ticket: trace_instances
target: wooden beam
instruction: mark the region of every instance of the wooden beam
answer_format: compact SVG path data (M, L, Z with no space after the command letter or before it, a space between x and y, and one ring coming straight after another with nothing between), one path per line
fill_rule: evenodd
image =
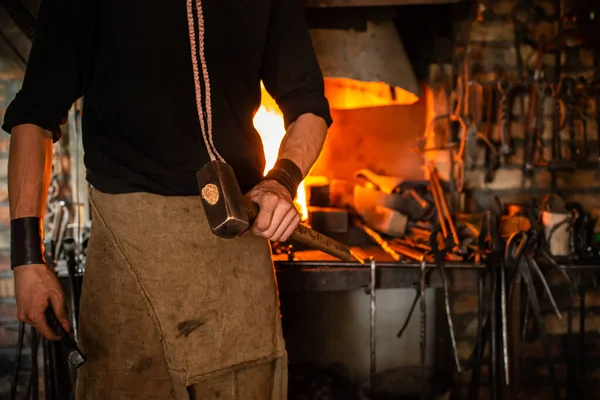
M305 0L305 5L308 7L350 7L373 6L388 6L411 5L429 5L440 4L457 3L463 1L470 1L468 0Z

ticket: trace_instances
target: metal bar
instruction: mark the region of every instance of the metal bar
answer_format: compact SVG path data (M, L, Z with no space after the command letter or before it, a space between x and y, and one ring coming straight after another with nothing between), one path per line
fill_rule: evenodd
M369 268L357 262L329 261L319 261L313 260L301 261L282 261L274 261L275 266L280 268L297 267L317 267L326 268L327 270L346 269L353 266L352 270L360 271L361 270L369 270ZM388 262L377 261L377 269L414 269L418 270L422 267L420 263L407 263L386 261ZM482 270L487 267L484 265L471 263L457 262L447 262L444 268L451 269ZM434 263L426 263L426 268L437 268ZM600 271L600 265L596 268Z
M370 315L370 386L371 392L375 392L376 363L376 263L374 259L371 259L370 266Z
M321 8L328 7L356 7L367 6L371 7L376 6L387 6L410 5L422 5L445 4L449 4L458 3L466 0L305 0L305 7L317 7Z
M327 268L328 270L343 269L347 269L351 267L357 267L351 269L357 271L370 269L357 262L329 261L325 260L321 261L314 260L284 261L274 261L275 266L279 268L298 267ZM421 264L417 263L382 261L377 261L377 269L421 269ZM480 264L461 262L447 262L444 268L451 269L478 270L484 270L487 266ZM600 271L600 265L569 265L562 268L577 271L581 270ZM436 268L435 263L426 263L426 268ZM7 272L12 275L12 271Z

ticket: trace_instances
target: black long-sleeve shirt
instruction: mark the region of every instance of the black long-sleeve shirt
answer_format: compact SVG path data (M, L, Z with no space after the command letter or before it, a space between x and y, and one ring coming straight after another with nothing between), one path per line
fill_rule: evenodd
M198 191L195 174L209 159L202 137L196 105L185 0L43 0L40 8L37 34L30 56L22 89L7 109L3 127L9 133L14 126L30 123L55 133L56 140L60 135L60 125L74 101L84 94L84 107L82 121L87 178L91 185L106 193L148 192L165 195L196 195ZM313 113L331 123L328 103L324 95L323 79L310 40L300 0L203 0L205 27L205 53L211 82L214 144L222 156L234 168L243 191L247 191L261 180L265 161L260 137L253 126L252 119L260 104L260 80L275 99L284 114L286 126L304 113Z

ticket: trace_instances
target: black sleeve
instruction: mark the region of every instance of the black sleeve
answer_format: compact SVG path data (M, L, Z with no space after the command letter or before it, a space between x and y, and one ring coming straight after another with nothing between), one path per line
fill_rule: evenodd
M273 0L273 3L265 53L263 58L262 79L267 90L275 100L283 113L286 128L302 114L311 113L321 117L326 121L328 126L332 123L328 102L324 94L324 80L312 44L308 31L303 6L301 0Z
M89 0L42 0L39 9L36 33L30 54L22 87L7 109L2 129L10 133L13 127L23 124L33 124L52 132L54 141L58 140L61 135L60 125L64 122L74 101L83 95L90 75L93 22Z

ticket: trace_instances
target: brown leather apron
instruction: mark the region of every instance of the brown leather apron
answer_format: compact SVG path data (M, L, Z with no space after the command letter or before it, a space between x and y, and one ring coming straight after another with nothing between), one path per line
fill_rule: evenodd
M88 250L81 302L81 315L78 336L81 348L89 360L79 371L76 399L221 399L285 400L287 394L287 363L282 335L276 283L268 241L249 234L230 240L218 238L210 232L198 197L167 197L144 193L110 195L93 189L90 196L93 228Z

